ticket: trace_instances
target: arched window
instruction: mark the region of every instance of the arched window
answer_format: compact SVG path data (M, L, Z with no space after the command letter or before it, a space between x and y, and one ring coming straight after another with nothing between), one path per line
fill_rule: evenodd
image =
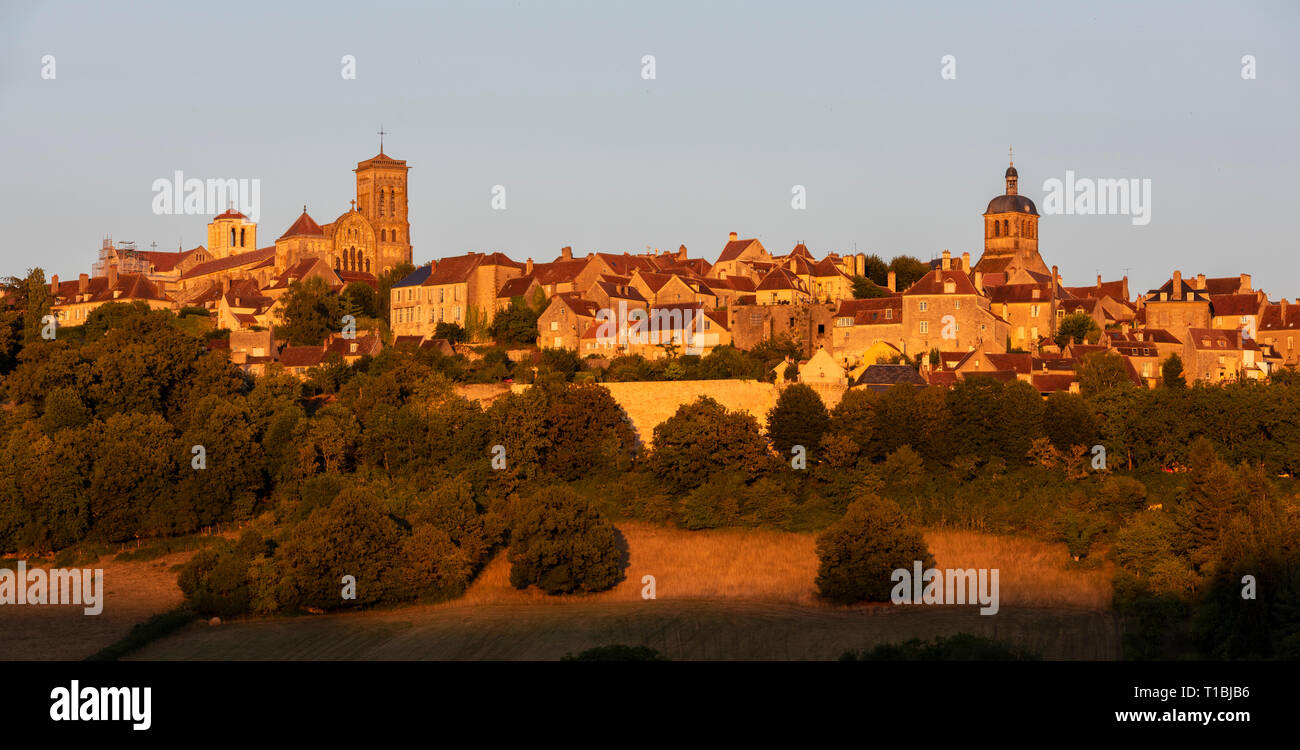
M1003 236L1010 236L1009 227L1009 220L1003 219Z
M384 200L386 192L384 189L380 191L378 210L378 216L384 216Z
M235 229L232 227L230 230L230 241L229 243L232 248L235 244L236 235L235 234Z
M994 237L1000 237L1000 223L996 219L993 223Z
M239 243L240 247L245 247L245 229L241 228L239 232Z
M368 273L370 272L370 262L369 258L366 258L364 262L365 266L365 272Z
M389 208L389 216L396 216L395 203L395 191L391 190L389 192L389 199L390 203Z

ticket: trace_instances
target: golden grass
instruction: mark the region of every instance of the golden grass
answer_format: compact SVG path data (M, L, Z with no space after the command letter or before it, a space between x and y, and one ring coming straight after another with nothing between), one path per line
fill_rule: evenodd
M658 599L730 599L818 606L814 584L817 568L815 534L746 529L687 531L626 520L617 524L630 549L626 579L609 591L577 597L549 597L533 587L522 592L509 585L509 563L504 553L492 560L463 597L440 606L453 607L489 604L562 604L597 601L640 601L643 575L654 575ZM998 568L1001 606L1062 607L1104 611L1110 607L1110 569L1070 569L1065 545L966 531L927 529L924 535L939 568Z
M1065 544L959 530L927 529L925 538L939 568L987 568L999 570L999 597L1001 606L1064 607L1103 611L1109 609L1111 603L1113 566L1109 564L1092 568L1083 568L1072 563Z

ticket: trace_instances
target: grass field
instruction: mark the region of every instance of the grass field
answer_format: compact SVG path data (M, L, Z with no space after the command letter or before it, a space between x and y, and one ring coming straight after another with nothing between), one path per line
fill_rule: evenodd
M1051 659L1113 659L1119 656L1115 622L1106 605L1109 600L1108 570L1067 570L1065 546L968 532L933 530L926 535L939 567L999 567L1002 610L996 617L981 617L973 607L828 606L815 600L813 582L816 572L815 535L733 529L689 533L642 523L619 523L629 547L628 577L611 591L576 597L548 597L535 590L519 591L509 586L506 556L497 555L462 598L447 603L338 615L229 622L217 627L197 623L132 655L138 659L554 659L602 644L649 645L673 659L834 659L845 651L883 643L967 632L1016 643ZM655 575L657 599L643 601L641 577Z

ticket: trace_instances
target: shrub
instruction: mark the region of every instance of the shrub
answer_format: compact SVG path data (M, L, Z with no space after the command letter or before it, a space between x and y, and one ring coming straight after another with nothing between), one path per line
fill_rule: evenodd
M775 449L783 455L789 455L794 445L801 445L810 454L817 455L821 440L829 425L829 414L820 396L808 385L796 383L782 389L776 403L767 414L767 425L768 435Z
M613 587L622 577L621 555L615 528L600 516L585 498L565 487L548 487L524 500L512 532L509 554L511 585L521 589L536 585L548 594L601 591Z
M1039 660L1038 656L1027 651L987 638L964 633L959 633L950 637L937 636L932 642L914 638L900 644L881 644L868 651L847 651L840 657L840 661L1012 661Z
M819 596L836 603L845 604L863 601L889 601L893 585L891 577L896 569L912 569L914 561L921 561L926 568L933 565L932 557L919 531L909 526L897 504L874 495L865 495L849 505L844 518L828 527L817 539L819 566L816 582Z
M657 650L644 646L630 646L619 644L590 648L575 656L570 653L562 657L561 661L667 661Z

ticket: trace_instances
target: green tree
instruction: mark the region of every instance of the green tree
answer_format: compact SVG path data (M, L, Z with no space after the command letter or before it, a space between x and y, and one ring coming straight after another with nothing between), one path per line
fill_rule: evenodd
M889 296L890 293L887 288L877 284L867 277L859 276L852 277L852 291L854 299L862 299L877 298Z
M1105 391L1111 388L1128 386L1132 384L1127 365L1123 357L1111 351L1087 353L1076 365L1076 375L1080 385L1081 392L1086 398Z
M1161 368L1162 383L1166 387L1176 389L1186 388L1186 382L1182 360L1178 353L1173 353L1162 363Z
M341 330L344 311L344 302L333 293L321 278L314 276L291 284L285 295L283 316L285 324L281 331L292 345L321 345L329 334Z
M388 593L401 586L402 538L398 525L384 512L379 498L367 489L349 488L339 493L327 507L316 509L303 521L292 528L284 542L276 551L275 558L283 573L281 587L284 605L290 608L316 608L325 610L370 605L383 600ZM344 575L356 578L355 599L342 598Z
M523 500L523 508L512 529L509 553L511 585L521 589L534 584L548 594L603 591L612 587L622 578L621 554L615 528L598 513L585 498L564 487L548 487Z
M896 273L896 289L902 292L931 271L930 265L914 257L907 255L899 255L892 259L888 268Z
M671 490L679 491L699 486L717 472L731 470L740 471L752 476L758 473L768 461L767 445L760 434L757 421L746 412L730 411L711 398L701 397L695 401L681 405L672 417L656 426L653 433L653 449L649 461L650 470Z
M783 456L789 456L794 446L803 446L810 458L819 455L821 440L829 426L830 420L829 414L820 396L808 385L797 383L788 385L782 389L776 403L767 414L767 431L774 448Z
M452 344L465 342L467 337L465 328L456 323L445 321L440 321L435 327L434 338L445 339Z
M1085 341L1090 344L1095 344L1100 338L1101 330L1092 316L1080 311L1064 316L1058 324L1055 341L1063 350L1069 343L1083 344Z
M837 604L849 604L863 601L888 602L894 585L891 574L898 569L912 570L915 561L921 561L924 568L933 567L933 559L919 531L909 524L895 503L868 493L850 504L844 517L827 528L817 539L819 566L816 581L819 596Z
M490 336L497 344L533 344L538 336L537 324L538 312L519 298L514 298L506 309L498 312L489 327Z
M359 318L363 317L370 318L380 317L380 305L381 301L376 294L376 290L366 283L355 281L348 284L343 290L340 296L343 313Z

